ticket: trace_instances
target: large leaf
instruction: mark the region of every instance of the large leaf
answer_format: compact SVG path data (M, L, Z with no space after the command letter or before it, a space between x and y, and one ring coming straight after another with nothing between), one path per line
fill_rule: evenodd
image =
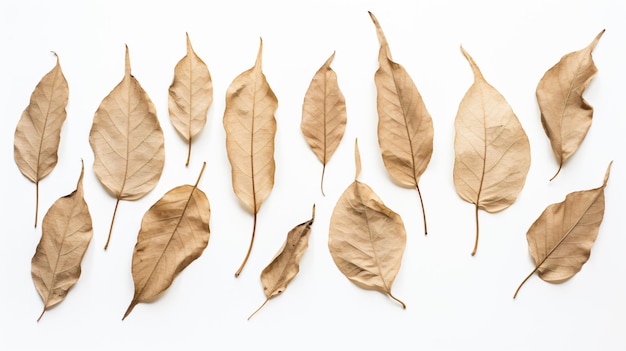
M254 242L258 212L262 204L273 188L275 168L274 153L274 141L276 130L276 121L274 115L278 105L277 99L266 80L265 76L262 71L262 40L261 42L255 64L252 68L242 73L233 80L226 93L226 105L223 122L226 133L226 147L232 170L232 181L234 192L247 209L254 214L254 222L250 244L246 255L235 276L239 275L243 269L249 257Z
M93 234L92 221L87 204L84 199L83 184L84 167L83 165L75 192L58 199L49 209L43 220L42 227L42 236L32 260L32 266L31 270L34 283L44 303L44 308L38 320L42 317L46 310L59 303L65 298L69 290L78 280L81 274L81 263Z
M108 246L116 214L120 200L135 200L141 198L153 189L159 181L163 169L165 156L164 151L164 138L154 105L135 77L131 75L131 70L128 47L126 47L125 66L125 74L123 79L104 99L95 114L89 138L90 144L94 153L94 172L101 183L117 200L113 214L105 250Z
M338 268L348 279L361 288L375 290L388 295L401 304L405 309L405 304L393 296L391 292L392 285L399 271L406 244L406 231L401 217L385 205L369 186L357 180L360 169L360 159L356 142L355 145L355 156L357 167L355 180L343 193L336 204L330 220L329 239L328 244L331 255Z
M476 229L476 238L472 256L476 253L479 235L478 214L479 209L492 213L506 209L514 202L524 185L530 164L530 148L528 139L518 119L502 95L485 80L481 72L469 54L461 48L474 71L474 82L461 101L455 121L455 160L453 172L456 191L463 200L475 205Z
M192 140L204 127L206 123L208 110L213 100L213 87L210 73L206 65L201 58L197 56L193 49L188 35L186 35L187 49L187 54L177 64L175 68L173 81L169 89L168 102L170 118L173 125L177 131L188 143L188 152L186 164L188 166L190 160Z
M66 110L69 94L68 84L64 76L57 55L56 66L42 78L31 95L30 102L24 111L16 127L14 138L14 158L19 169L28 179L35 183L36 189L35 222L35 228L37 225L38 217L39 181L45 177L53 170L57 163L61 129L66 117Z
M337 83L337 76L330 66L335 54L330 57L315 74L305 95L302 112L301 130L311 148L323 165L320 188L324 195L323 184L325 169L330 158L337 148L344 134L347 121L345 99Z
M427 167L432 156L434 132L432 119L426 108L421 96L414 83L404 67L392 60L389 46L382 29L375 16L370 12L371 18L376 26L380 47L378 60L380 65L375 75L375 82L377 90L377 107L379 119L378 126L378 139L385 167L393 179L401 186L417 189L422 209L425 235L427 232L426 218L424 204L418 183L421 176Z
M530 254L535 262L535 268L523 281L514 294L514 299L523 285L536 271L543 281L554 283L560 283L566 281L578 272L590 257L591 249L597 237L603 219L605 207L605 199L604 192L609 177L611 164L608 165L602 186L594 189L574 192L567 195L564 201L548 206L536 221L532 224L527 233Z
M579 147L586 135L591 125L593 114L593 107L589 105L582 95L591 80L598 72L592 58L592 52L604 32L603 29L586 48L564 55L559 62L547 71L538 84L536 94L541 113L541 121L547 135L550 140L553 151L559 164L559 168L551 180L557 176L563 165Z
M202 254L208 243L210 232L209 224L210 214L209 202L205 194L197 186L207 163L204 163L195 185L185 185L174 188L168 192L151 207L143 217L141 227L133 253L132 266L132 272L135 288L134 296L122 319L126 318L138 303L151 301L168 288L179 273Z

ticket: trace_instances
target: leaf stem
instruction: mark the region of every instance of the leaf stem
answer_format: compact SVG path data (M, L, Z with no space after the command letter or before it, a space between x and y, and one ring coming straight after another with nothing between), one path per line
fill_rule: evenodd
M38 221L38 216L39 198L39 181L37 181L36 183L35 181L36 190L36 194L35 217L35 221L34 226L36 229Z
M475 244L473 250L471 254L473 256L476 254L478 245L479 235L479 222L478 218L479 210L478 204L476 204L475 206L475 210L476 230L476 235Z
M37 322L39 322L43 316L46 311L46 307L44 305L44 308L40 315L39 316L37 320Z
M270 299L266 299L261 306L256 309L248 318L249 321L257 312L258 312L264 307L269 300Z
M325 198L324 187L324 179L326 164L323 164L323 166L321 178L321 183L320 185L322 194Z
M560 163L559 167L556 173L549 181L551 181L555 179L560 172L562 167L562 163Z
M235 277L238 277L241 273L250 255L252 249L255 236L257 221L257 214L256 210L254 214L254 218L253 229L251 239L247 253L241 265L235 274Z
M514 294L513 299L515 299L517 295L521 288L529 278L536 273L539 267L537 266L522 282L518 287Z
M120 200L119 196L116 201L116 203L112 217L112 218L109 231L107 240L105 245L104 250L107 250L111 237L112 232L116 215L116 214Z
M122 321L130 314L136 305L137 305L138 301L135 300L135 297L131 302L124 315L122 319Z
M186 162L185 166L188 166L190 162L190 158L192 145L192 137L190 137L188 143L188 153Z
M388 295L394 300L401 304L402 308L405 309L406 309L406 307L405 303L400 300L391 294L391 292L388 292Z
M422 210L424 227L424 234L427 235L427 224L426 219L425 208L419 185L416 185L416 187L419 197Z

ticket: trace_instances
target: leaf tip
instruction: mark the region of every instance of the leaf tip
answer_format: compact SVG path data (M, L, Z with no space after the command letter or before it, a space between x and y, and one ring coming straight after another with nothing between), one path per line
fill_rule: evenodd
M354 154L355 160L356 169L355 176L355 180L357 179L361 171L361 161L360 154L358 146L358 138L355 138L355 144L354 148L355 156Z
M468 61L473 71L475 79L483 78L482 74L480 70L471 55L464 49L462 45L460 47L461 51L465 57Z
M130 59L129 52L129 48L127 44L125 44L125 75L130 77L131 73Z
M125 313L122 319L122 321L129 315L137 304L139 302L135 299L133 299L130 304Z

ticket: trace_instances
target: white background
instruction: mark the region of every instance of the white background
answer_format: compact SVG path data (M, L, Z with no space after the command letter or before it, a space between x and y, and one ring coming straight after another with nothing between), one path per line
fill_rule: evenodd
M623 108L626 55L626 5L616 1L203 1L3 1L0 5L0 144L1 183L0 288L0 350L158 348L357 350L379 349L618 350L626 347L626 238L622 200L626 196L624 142L626 127ZM40 220L55 199L74 190L83 158L86 166L85 191L94 224L94 235L83 262L83 274L66 299L35 322L43 306L30 277L30 262L42 230L33 228L35 186L20 173L13 159L13 132L37 82L56 62L50 51L58 52L70 89L68 116L62 131L58 166L40 185ZM512 206L499 214L480 213L482 235L476 257L469 256L474 242L474 209L457 196L452 182L454 121L459 102L473 81L471 69L458 48L461 44L474 58L488 81L506 97L530 138L532 161L525 188ZM87 139L98 104L123 77L124 44L129 45L133 72L155 104L165 135L166 165L158 187L138 201L121 203L109 251L103 250L114 203L92 172L93 155ZM232 190L222 122L225 92L232 79L254 64L260 36L264 40L263 69L279 101L275 155L277 167L274 189L260 211L256 242L249 262L239 279L233 276L247 250L253 217L240 205ZM327 248L328 222L338 197L354 178L353 143L358 136L364 168L360 179L371 186L384 201L404 219L408 236L404 259L392 292L407 304L406 311L384 294L360 289L345 278L335 266ZM200 184L212 205L210 242L203 255L178 276L169 290L153 303L139 304L125 321L120 320L132 297L131 257L143 213L168 190L182 184L193 184L204 160L208 167ZM376 94L373 77L377 67L378 40L367 10L376 14L387 36L394 58L412 75L434 120L434 155L420 182L427 210L429 235L424 237L417 191L394 186L383 165L376 138ZM600 186L609 161L615 160L606 193L606 214L590 258L579 273L563 284L553 285L532 276L515 301L511 298L519 283L533 268L524 233L548 204L562 201L567 193ZM607 30L593 53L599 72L584 96L595 108L594 120L586 139L553 183L548 181L558 167L540 122L534 89L544 73L566 53L586 47L602 28ZM303 96L314 73L335 50L334 67L347 103L348 123L344 139L327 167L324 198L319 191L320 164L304 140L299 128ZM191 165L185 169L186 145L173 129L167 111L167 92L176 62L185 55L185 32L189 33L196 52L208 64L214 82L214 99L205 129L195 141ZM317 216L299 274L282 295L270 301L251 321L245 320L265 299L258 276L280 247L289 229L309 218L312 204L317 203Z

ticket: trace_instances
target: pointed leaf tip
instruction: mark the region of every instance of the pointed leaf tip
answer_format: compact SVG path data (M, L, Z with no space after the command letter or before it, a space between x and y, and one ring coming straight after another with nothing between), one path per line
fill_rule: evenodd
M354 154L355 160L356 169L355 174L355 180L357 179L361 172L361 161L360 154L358 146L358 138L355 138L355 144L354 148L355 156Z

